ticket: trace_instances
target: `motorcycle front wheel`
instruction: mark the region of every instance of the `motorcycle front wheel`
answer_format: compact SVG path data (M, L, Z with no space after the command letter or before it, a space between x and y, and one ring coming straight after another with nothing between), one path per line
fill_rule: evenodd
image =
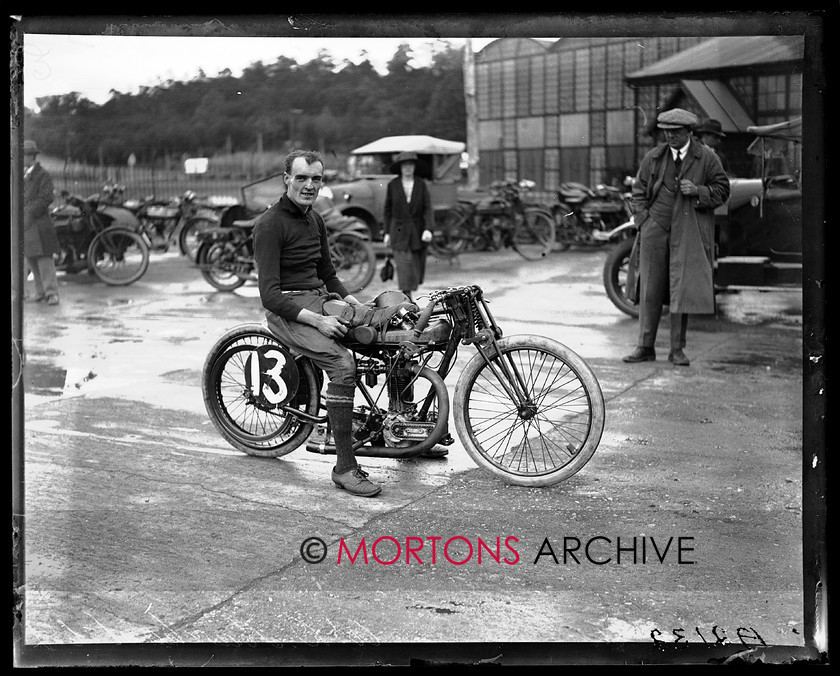
M454 396L454 420L457 432L468 453L477 464L509 484L536 487L552 485L564 481L581 470L592 457L601 439L605 418L604 399L597 379L584 359L560 343L541 336L520 335L503 338L497 342L499 354L477 354L467 364L456 385Z
M180 252L193 262L197 261L197 253L200 243L198 237L199 233L206 229L217 225L218 224L209 218L192 218L184 224L178 236Z
M198 249L196 262L204 279L212 286L220 291L231 292L239 288L245 284L246 279L233 271L237 256L234 245L230 242L222 241L218 242L206 242L201 244Z
M367 287L373 278L376 270L376 254L370 242L359 235L348 233L339 233L332 238L330 244L330 250L332 261L339 277L349 293L356 293Z
M249 369L248 360L258 348L280 344L271 332L261 324L243 324L228 330L215 343L206 357L202 372L202 391L206 410L215 427L224 439L235 448L249 455L264 457L277 457L285 455L302 445L313 429L312 425L279 408L269 406L254 397L247 383ZM299 382L297 393L288 405L312 416L318 414L320 389L317 373L309 360L298 360Z
M555 240L555 223L553 217L541 210L535 209L526 209L520 219L515 223L512 236L514 249L526 260L539 260L551 253Z
M98 279L108 285L117 286L129 285L141 278L148 268L150 255L149 249L142 236L135 231L119 227L109 227L97 234L91 242L87 254L88 267Z

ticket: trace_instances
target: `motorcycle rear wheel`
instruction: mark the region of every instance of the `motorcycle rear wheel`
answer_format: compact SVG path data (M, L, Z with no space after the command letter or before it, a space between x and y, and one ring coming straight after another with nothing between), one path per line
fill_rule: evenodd
M370 242L359 235L348 233L339 233L331 240L330 247L331 257L339 278L343 283L349 293L353 294L366 288L374 277L376 270L376 254Z
M539 209L526 209L521 219L517 219L513 229L512 238L513 248L525 259L531 261L540 260L550 254L553 248L555 240L555 223L553 217Z
M108 227L96 235L89 246L87 254L88 267L98 279L108 285L115 286L129 285L140 279L148 269L150 256L148 247L141 235L132 230L119 227Z
M600 441L605 422L605 404L597 378L583 359L561 343L539 336L519 335L503 338L497 342L501 355L490 356L489 365L482 354L475 355L459 377L454 394L454 423L463 445L475 463L510 484L535 487L548 486L564 481L581 470L592 457ZM521 392L525 395L522 404L508 396L509 391Z
M259 405L250 394L246 382L246 360L259 346L280 344L267 328L260 324L243 324L228 330L216 342L206 357L202 372L202 391L206 410L215 427L224 439L235 448L249 455L263 457L278 457L288 454L303 444L313 429L313 425L299 420L289 413ZM297 360L300 378L297 394L289 405L311 415L316 415L319 407L320 386L316 370L308 360Z
M440 259L450 259L469 250L474 236L471 226L472 215L468 208L460 205L456 205L435 212L435 228L433 232L433 238L429 246L430 253Z
M205 280L212 286L220 291L231 292L239 288L245 284L246 279L229 269L235 262L235 255L229 250L231 246L229 242L208 242L202 243L197 252L197 263Z
M180 252L193 262L197 261L197 253L200 243L198 236L199 233L208 228L218 224L209 218L198 217L191 219L184 224L179 233L178 240Z

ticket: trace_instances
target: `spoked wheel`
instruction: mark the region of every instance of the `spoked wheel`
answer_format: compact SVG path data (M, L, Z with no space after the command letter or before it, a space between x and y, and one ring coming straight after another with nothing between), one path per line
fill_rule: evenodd
M638 305L634 304L627 296L627 275L630 256L634 243L634 238L630 237L621 241L615 245L608 255L604 265L603 274L603 281L607 295L617 308L631 317L638 317L639 313Z
M197 252L197 263L205 280L217 290L231 292L245 285L246 279L233 271L237 261L236 245L230 242L218 242L202 243Z
M347 233L340 233L331 241L330 248L331 257L339 278L343 282L349 293L355 293L367 287L374 276L376 269L376 255L371 243L358 235Z
M89 269L105 284L116 286L129 285L141 278L148 268L150 255L148 247L141 235L131 230L117 227L109 227L96 235L90 244L87 255Z
M497 344L502 356L488 354L490 362L479 353L467 364L456 386L454 398L454 421L460 438L475 463L511 484L527 486L546 486L564 481L582 469L594 454L603 432L605 413L603 396L596 377L583 359L564 345L543 337L522 335L503 338Z
M548 214L540 210L532 209L526 209L522 218L518 219L513 231L513 246L518 253L527 260L540 260L549 254L553 249L555 238L555 223L553 218Z
M200 242L197 235L204 230L217 225L213 220L205 218L194 218L185 223L179 234L179 248L182 254L188 257L190 261L195 262L197 259L197 253Z
M229 329L215 344L206 358L202 373L202 389L206 410L218 432L235 448L250 455L266 457L278 457L289 453L301 445L313 430L313 425L294 416L260 395L260 387L272 387L272 378L278 383L285 365L284 353L280 351L280 344L268 329L258 324L246 324ZM298 384L297 392L287 405L310 415L318 414L319 386L316 371L308 360L297 360ZM259 360L258 349L263 354L263 367L267 362L269 367L257 375L263 379L255 386L255 360Z
M458 205L445 209L435 211L435 227L429 249L432 254L438 258L447 259L454 257L469 250L473 235L471 225L471 213L464 207Z

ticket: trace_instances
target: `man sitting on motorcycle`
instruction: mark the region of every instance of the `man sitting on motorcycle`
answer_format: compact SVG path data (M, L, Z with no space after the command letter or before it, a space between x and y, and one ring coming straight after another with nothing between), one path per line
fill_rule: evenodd
M282 343L308 357L329 376L325 401L336 450L336 463L331 476L336 485L355 495L371 497L380 493L381 487L370 480L358 464L353 450L352 425L356 369L354 354L340 342L359 325L376 326L387 313L383 310L374 311L349 294L338 277L330 255L326 229L322 218L312 207L323 183L324 163L317 151L294 150L285 157L285 194L256 220L253 232L259 290L269 327ZM337 299L339 308L323 308L328 301L335 307Z

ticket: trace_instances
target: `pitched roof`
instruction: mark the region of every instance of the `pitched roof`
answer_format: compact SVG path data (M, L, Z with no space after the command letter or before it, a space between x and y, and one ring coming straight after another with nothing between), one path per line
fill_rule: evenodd
M648 79L682 76L687 74L768 64L802 61L804 52L804 38L800 36L729 36L710 39L627 75L626 80L633 83Z

